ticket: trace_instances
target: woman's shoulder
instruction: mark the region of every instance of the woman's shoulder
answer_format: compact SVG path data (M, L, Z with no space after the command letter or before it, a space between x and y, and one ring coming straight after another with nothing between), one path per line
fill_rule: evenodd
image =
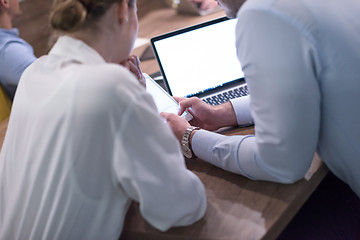
M133 87L138 85L137 79L135 77L129 70L118 64L113 64L105 63L107 64L93 65L84 65L79 67L83 69L77 72L83 76L81 77L79 76L80 79L84 79L87 84L98 84L104 88L109 87L111 88L116 87L120 87L125 86Z
M119 80L119 76L124 81L130 81L136 80L132 73L127 69L121 65L119 64L107 63L103 63L105 64L91 65L83 65L87 70L87 71L83 73L87 73L95 78L92 79L96 80L101 74L101 79L105 79L109 81L114 80Z
M129 70L122 66L118 64L111 64L107 63L94 66L88 65L81 66L82 70L77 72L81 75L76 77L78 80L80 85L83 92L91 92L96 93L96 95L112 99L117 98L137 99L139 96L144 94L145 90L140 84L134 75Z

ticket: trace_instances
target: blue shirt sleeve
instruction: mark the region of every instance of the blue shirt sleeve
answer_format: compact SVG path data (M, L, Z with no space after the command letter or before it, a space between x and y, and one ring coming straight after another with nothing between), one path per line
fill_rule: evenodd
M23 72L32 62L36 60L31 46L25 42L21 41L15 41L11 41L7 43L4 47L1 52L0 61L0 81L5 90L11 99L13 99L16 89L18 83Z

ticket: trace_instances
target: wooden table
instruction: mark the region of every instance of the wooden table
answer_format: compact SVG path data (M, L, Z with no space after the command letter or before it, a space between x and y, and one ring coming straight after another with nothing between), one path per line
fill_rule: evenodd
M279 235L326 175L328 170L316 154L306 177L294 184L289 185L259 181L253 181L239 175L230 173L197 159L187 161L188 168L198 175L206 187L208 206L205 217L191 226L173 228L164 233L157 230L151 226L142 218L137 204L133 202L127 215L121 240L130 240L152 239L161 240L165 239L188 240L222 240L275 239ZM222 11L205 17L194 17L177 15L173 9L160 9L149 14L140 20L140 29L139 36L149 38L157 35L225 15ZM142 70L150 74L159 70L155 60L141 62ZM254 134L253 126L245 128L235 128L225 131L225 135L246 134ZM135 54L140 55L146 46L134 50Z
M178 240L226 240L275 239L283 230L327 174L328 170L325 165L321 162L317 155L315 155L313 162L304 179L301 180L294 184L289 185L260 181L253 181L239 175L233 174L211 165L198 159L191 160L187 160L187 166L191 170L199 177L205 186L208 206L205 217L196 223L190 226L173 228L164 233L157 230L148 224L142 217L136 203L132 204L126 218L123 233L120 239L125 240L131 239L135 240L150 239L163 240L167 239ZM231 134L247 134L252 132L254 128L234 129Z

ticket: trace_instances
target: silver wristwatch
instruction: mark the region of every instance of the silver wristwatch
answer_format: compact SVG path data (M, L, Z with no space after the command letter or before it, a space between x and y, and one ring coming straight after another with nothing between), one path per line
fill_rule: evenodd
M198 130L201 128L197 127L191 126L189 127L188 127L183 136L181 142L181 146L183 154L186 158L193 158L194 156L193 152L191 148L190 139L191 134L194 130Z

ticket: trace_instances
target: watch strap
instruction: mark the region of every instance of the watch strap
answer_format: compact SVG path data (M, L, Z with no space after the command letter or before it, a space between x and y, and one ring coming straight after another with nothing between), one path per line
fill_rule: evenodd
M194 155L191 145L190 140L191 133L196 130L198 130L201 128L197 127L191 126L187 128L182 138L181 143L183 151L184 156L188 158L192 158Z

